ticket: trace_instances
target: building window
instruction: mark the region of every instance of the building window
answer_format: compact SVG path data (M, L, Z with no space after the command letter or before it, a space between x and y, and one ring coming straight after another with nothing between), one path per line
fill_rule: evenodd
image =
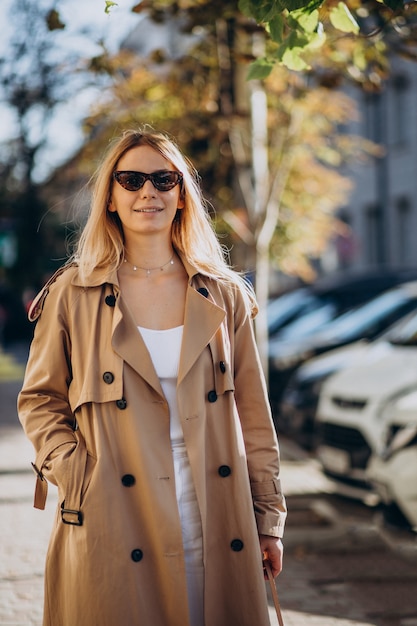
M390 133L391 137L391 143L394 145L399 145L407 143L408 137L408 130L409 118L407 104L407 97L409 89L409 79L404 75L398 75L393 78L392 85L392 110L391 129Z
M406 197L401 197L396 204L397 214L398 230L399 262L404 265L411 264L413 260L412 257L412 248L414 233L412 232L410 220L411 220L411 201Z
M366 138L372 141L379 141L378 132L377 113L376 115L377 107L377 99L380 97L379 94L364 94L363 107L363 122L364 126L363 133Z
M383 222L383 217L381 207L378 205L372 205L367 207L365 215L366 215L366 254L367 260L370 265L379 265L385 261Z

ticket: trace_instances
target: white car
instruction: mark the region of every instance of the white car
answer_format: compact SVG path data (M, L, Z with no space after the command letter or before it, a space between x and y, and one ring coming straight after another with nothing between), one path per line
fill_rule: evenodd
M392 414L392 408L400 397L409 393L417 388L417 314L405 320L390 337L389 341L379 342L379 347L377 351L373 348L372 360L365 359L359 364L342 370L329 378L323 385L319 400L317 419L320 436L320 443L317 450L318 457L326 474L345 487L350 486L351 495L372 493L373 489L366 471L372 454L381 454L385 447L388 420Z
M370 480L384 505L384 514L387 521L400 526L406 526L417 532L417 389L399 399L393 406L387 425L386 446L382 454L373 456L369 464L367 473Z

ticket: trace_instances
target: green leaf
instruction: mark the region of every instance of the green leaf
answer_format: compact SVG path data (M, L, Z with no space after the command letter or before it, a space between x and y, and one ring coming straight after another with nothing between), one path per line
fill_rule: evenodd
M307 33L302 33L299 31L292 31L289 35L284 43L289 49L298 48L305 48L310 42L310 35Z
M269 30L272 40L278 43L281 43L283 38L284 25L284 21L281 15L276 15L269 23Z
M317 27L319 19L319 14L318 10L314 10L310 12L306 12L301 10L296 11L292 12L291 17L295 19L301 29L307 32L314 32Z
M296 71L301 71L308 70L310 67L300 55L304 52L304 48L295 47L293 48L287 48L284 53L282 57L282 62L288 69Z
M113 0L105 0L105 13L109 15L110 11L114 6L118 6L118 4L117 3L112 1Z
M269 75L275 65L263 57L255 61L250 65L247 77L247 81L248 80L256 79L261 80L265 78Z
M339 4L330 11L330 20L333 26L337 29L343 32L350 33L359 33L359 26L344 2L339 2Z

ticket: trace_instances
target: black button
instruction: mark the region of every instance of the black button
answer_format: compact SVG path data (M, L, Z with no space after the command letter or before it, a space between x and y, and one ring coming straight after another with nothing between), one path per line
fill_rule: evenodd
M221 465L218 470L219 475L222 477L228 477L231 473L231 468L227 465Z
M202 287L202 288L197 289L198 293L200 293L202 295L207 298L209 294L208 290L206 288Z
M236 539L232 540L230 545L232 550L236 552L238 552L242 550L244 546L243 541L239 539Z
M224 374L226 371L226 366L224 362L225 361L220 361L219 365L220 369L220 371Z
M105 299L105 302L108 306L113 307L115 306L116 300L115 296L113 295L107 295Z
M208 392L208 396L207 397L209 402L212 403L216 402L217 398L217 394L215 390L212 390Z
M131 553L131 557L134 562L138 562L142 560L143 556L143 554L142 550L138 549L134 549Z
M114 375L110 372L105 372L103 375L103 379L106 384L111 384L114 380Z
M126 474L122 476L121 481L124 487L130 487L134 485L136 481L134 476L130 474Z
M121 410L122 410L126 409L127 405L127 402L125 398L121 398L116 401L116 406Z

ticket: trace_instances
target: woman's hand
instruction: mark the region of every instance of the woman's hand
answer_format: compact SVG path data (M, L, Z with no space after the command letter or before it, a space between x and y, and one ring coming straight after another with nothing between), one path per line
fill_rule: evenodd
M260 542L260 546L263 557L263 560L268 560L270 564L273 576L276 577L280 573L282 569L283 559L283 545L281 539L276 537L265 535L259 535Z

